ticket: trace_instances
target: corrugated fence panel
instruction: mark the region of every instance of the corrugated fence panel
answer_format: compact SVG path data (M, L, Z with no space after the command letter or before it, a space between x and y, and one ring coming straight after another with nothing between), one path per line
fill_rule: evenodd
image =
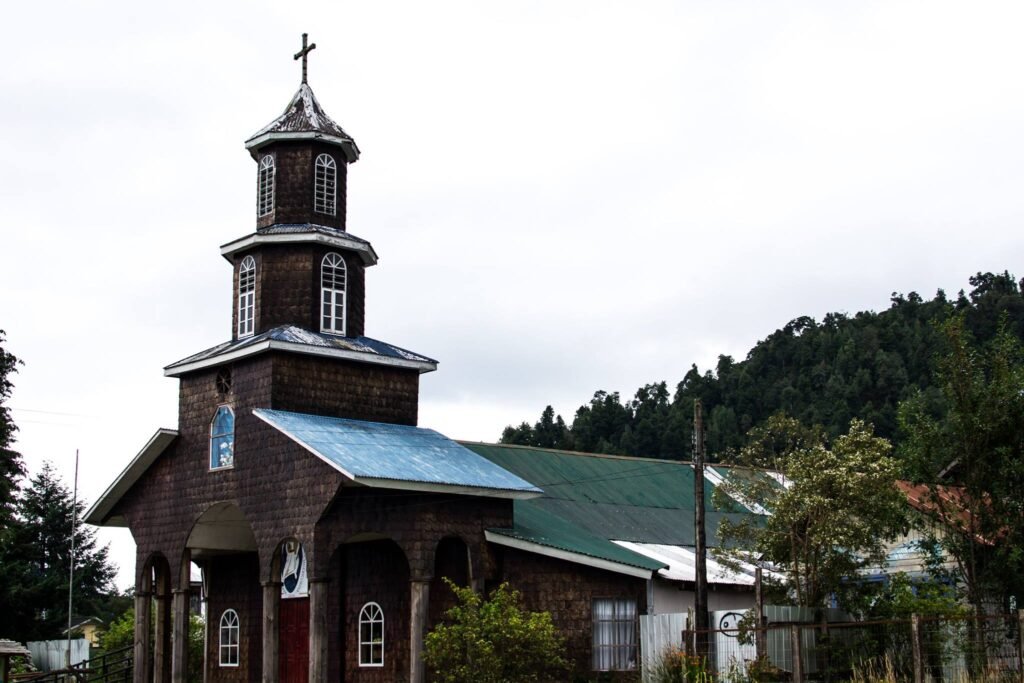
M681 613L676 614L640 615L640 638L642 677L643 683L650 683L654 681L653 670L664 652L671 648L682 648L682 632L685 626L686 615Z
M49 641L29 641L27 646L31 653L33 664L38 670L46 672L64 668L68 644L68 640L53 640ZM71 665L89 660L89 643L85 638L71 639Z

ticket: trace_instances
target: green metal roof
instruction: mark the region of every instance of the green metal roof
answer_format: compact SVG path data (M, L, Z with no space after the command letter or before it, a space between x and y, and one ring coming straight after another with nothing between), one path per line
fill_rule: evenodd
M562 523L569 535L582 531L599 539L686 546L695 545L694 520L694 470L684 462L586 454L527 447L463 442L466 447L543 490L545 495L535 499L515 502L515 533L520 531L520 520L530 520L537 528L524 527L522 532L541 537L548 535L567 545L570 541L559 536ZM731 504L724 510L714 510L712 499L713 485L705 480L706 530L709 546L719 545L716 530L722 518L738 519L752 514L737 503Z
M604 538L586 532L568 520L545 510L541 506L521 505L516 501L514 510L515 524L513 529L490 529L492 533L572 553L648 570L653 572L666 566L665 564L621 547Z

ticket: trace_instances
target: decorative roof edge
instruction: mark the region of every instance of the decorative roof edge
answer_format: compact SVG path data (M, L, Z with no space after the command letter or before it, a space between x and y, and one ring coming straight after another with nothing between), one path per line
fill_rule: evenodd
M298 343L268 339L262 342L229 351L193 362L181 362L164 367L164 377L177 377L192 371L212 367L269 351L283 351L309 355L335 358L370 364L419 370L420 374L437 370L437 362L419 361L382 356L343 349L308 345Z
M269 132L256 135L245 143L245 148L252 153L271 143L279 141L291 141L314 140L338 146L344 152L347 163L355 163L359 158L360 152L353 139L323 133L315 131L298 131L296 132Z
M138 480L141 476L178 436L178 431L165 428L157 430L147 443L97 500L82 518L86 523L96 526L105 526L126 527L128 522L122 517L109 517L111 511L124 495Z
M313 242L350 250L359 253L365 265L370 266L376 265L378 261L378 256L370 243L360 240L326 234L312 230L308 232L297 233L269 234L253 233L220 246L220 253L226 259L239 252L252 247L265 244L289 244Z
M505 489L486 487L479 487L374 477L366 477L354 475L301 439L297 437L288 430L275 423L260 409L253 409L252 414L281 433L353 482L372 488L378 488L419 491L431 493L445 493L514 499L536 498L543 494L541 490Z
M490 530L485 530L485 539L489 542L508 547L613 572L648 580L652 579L656 571L642 568L542 544L512 536L502 530Z

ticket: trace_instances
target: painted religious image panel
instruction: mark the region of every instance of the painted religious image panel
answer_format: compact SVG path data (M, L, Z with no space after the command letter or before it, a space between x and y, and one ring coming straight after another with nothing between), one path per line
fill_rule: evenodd
M282 546L281 571L281 599L308 597L308 587L307 564L302 544L297 541L288 541Z

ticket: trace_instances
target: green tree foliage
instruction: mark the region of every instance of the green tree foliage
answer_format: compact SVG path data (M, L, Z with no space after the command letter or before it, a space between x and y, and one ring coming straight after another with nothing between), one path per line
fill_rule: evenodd
M71 493L48 462L23 491L17 506L17 515L21 523L15 527L9 552L5 559L17 574L7 607L1 618L11 619L11 632L20 640L42 640L60 637L67 624L67 605L72 514L77 515L75 534L74 610L78 614L96 616L106 621L113 616L107 613L115 570L109 560L107 547L98 547L94 530L81 522L85 507L83 501L73 502Z
M20 454L12 449L16 428L7 403L13 391L12 376L21 362L3 347L4 332L0 329L0 605L12 605L19 591L21 575L15 556L15 536L19 524L16 514L18 483L24 475L24 468ZM0 609L0 637L10 638L16 634L17 623L10 609Z
M900 449L915 479L929 486L930 519L923 529L929 541L955 560L959 582L965 589L967 599L977 608L996 597L1006 601L1011 596L1024 596L1024 348L1008 316L995 328L992 339L984 343L976 342L970 316L962 313L947 322L941 330L948 347L938 363L935 383L944 399L937 405L919 392L902 404L899 415L905 436ZM983 286L998 286L986 281Z
M527 612L521 608L519 594L503 583L486 600L469 588L461 588L446 579L447 584L456 594L457 604L446 612L445 621L434 628L426 637L424 660L435 679L444 683L525 683L564 680L568 665L564 655L564 641L557 632L548 612Z
M134 641L134 635L135 615L134 608L129 608L111 621L106 631L101 635L100 647L105 653L133 645ZM202 673L205 623L201 616L194 614L190 614L190 621L188 639L189 656L188 679L191 683L200 683L203 679ZM151 610L150 642L149 647L152 653L153 643L152 637L155 632L155 611Z
M739 522L721 521L718 532L728 550L721 551L723 558L773 566L786 574L789 591L801 606L824 608L832 595L845 607L860 609L861 589L846 579L865 567L883 561L886 542L906 530L905 499L895 485L900 466L890 455L892 447L888 441L874 435L871 426L854 419L847 433L828 441L820 428L808 429L794 419L779 413L751 432L749 445L736 454L734 464L742 468L769 467L785 476L786 487L770 477L751 474L751 469L737 469L715 493L759 504L772 513L767 518L748 518Z
M4 542L2 534L11 527L13 521L17 487L19 481L25 473L20 454L12 449L16 427L10 413L10 408L6 405L13 391L13 385L11 377L16 371L20 361L2 346L5 340L4 331L0 329L0 543Z
M706 421L708 451L712 460L729 449L743 447L746 433L781 409L806 424L821 424L830 438L846 432L853 417L873 424L878 435L890 439L897 437L897 405L911 395L921 391L925 401L938 406L944 398L933 382L933 357L945 344L937 325L955 314L963 314L967 330L984 342L994 337L1000 317L1006 315L1008 331L1018 339L1024 338L1024 300L1020 284L1007 271L1000 274L979 273L969 279L972 290L950 302L941 290L928 302L916 293L892 294L890 307L883 312L829 313L820 322L806 316L796 318L755 345L742 361L721 355L714 369L702 371L694 364L671 392L664 381L639 388L632 400L623 401L619 394L597 391L589 403L581 406L558 440L556 448L689 460L691 453L693 399L700 398L709 411ZM538 446L536 431L538 423L507 427L500 441Z

